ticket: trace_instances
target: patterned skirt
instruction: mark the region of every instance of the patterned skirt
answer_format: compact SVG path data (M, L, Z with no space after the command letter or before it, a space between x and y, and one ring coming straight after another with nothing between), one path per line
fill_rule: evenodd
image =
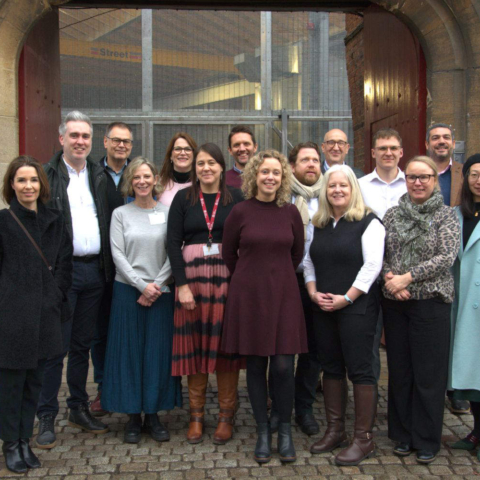
M172 375L176 376L200 373L212 373L216 371L226 372L235 371L245 367L245 359L236 354L227 354L220 351L220 347L225 307L230 277L228 270L221 256L221 245L219 245L220 254L204 257L202 244L184 246L183 253L187 281L197 304L194 310L187 310L182 307L178 299L178 288L175 293L174 334L173 345Z

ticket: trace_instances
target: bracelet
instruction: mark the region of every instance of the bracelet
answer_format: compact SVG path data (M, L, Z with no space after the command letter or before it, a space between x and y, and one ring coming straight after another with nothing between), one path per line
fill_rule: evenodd
M350 304L351 304L355 303L349 298L347 294L345 294L344 297L346 301Z
M313 300L314 295L319 292L317 291L313 292L310 296L311 300Z

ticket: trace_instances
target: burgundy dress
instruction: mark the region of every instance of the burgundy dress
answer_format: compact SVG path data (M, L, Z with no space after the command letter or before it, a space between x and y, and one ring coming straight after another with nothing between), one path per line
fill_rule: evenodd
M223 258L232 275L225 313L222 337L222 351L247 355L269 356L279 354L292 354L308 352L305 322L299 289L295 271L302 259L304 248L304 229L300 214L295 206L290 204L280 207L274 202L262 202L254 198L236 205L225 222L223 237Z

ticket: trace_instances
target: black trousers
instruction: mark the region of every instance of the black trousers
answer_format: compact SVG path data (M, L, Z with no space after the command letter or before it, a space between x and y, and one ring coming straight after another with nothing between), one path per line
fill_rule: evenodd
M388 424L389 438L395 441L410 443L414 449L431 451L435 453L440 450L444 410L444 400L447 383L450 335L450 313L451 305L437 299L398 301L383 299L383 307L389 374L388 397Z
M342 379L346 377L346 372L353 384L368 385L376 385L376 379L373 368L373 348L378 318L379 302L376 295L371 295L364 315L350 314L340 310L334 312L314 311L314 324L315 336L324 378L333 379Z
M21 438L31 438L33 433L34 420L42 384L46 360L40 360L36 369L25 369L21 370L7 369L0 369L0 439L4 441L15 441Z

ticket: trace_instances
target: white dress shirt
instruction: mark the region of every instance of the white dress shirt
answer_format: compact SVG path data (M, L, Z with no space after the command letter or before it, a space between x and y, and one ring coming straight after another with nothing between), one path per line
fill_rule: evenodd
M78 173L63 159L69 175L69 183L67 190L72 220L73 234L73 256L82 256L99 254L101 247L101 239L96 207L91 191L90 192L89 178L86 163L82 170Z
M383 219L386 212L390 207L397 206L401 196L407 192L405 176L403 172L399 169L396 177L391 183L387 183L379 177L375 168L373 172L359 179L358 180L365 204L375 212L379 218Z
M353 286L366 294L379 275L382 267L384 252L385 229L382 223L377 219L372 220L364 232L361 238L363 260L364 262L355 279L352 285ZM303 260L305 283L316 281L315 269L309 253L310 247L313 238L314 228L311 222L308 227L311 231L308 237L310 240L306 246L306 254ZM338 223L334 221L333 229Z
M310 219L309 227L311 224L311 220L318 209L318 198L312 198L308 203L308 208ZM307 250L307 245L311 245L310 244L312 240L313 230L312 228L311 230L307 227L305 242L305 246L304 255ZM301 273L304 271L303 260L298 267L296 271L297 273ZM296 195L292 195L291 204L295 204Z

